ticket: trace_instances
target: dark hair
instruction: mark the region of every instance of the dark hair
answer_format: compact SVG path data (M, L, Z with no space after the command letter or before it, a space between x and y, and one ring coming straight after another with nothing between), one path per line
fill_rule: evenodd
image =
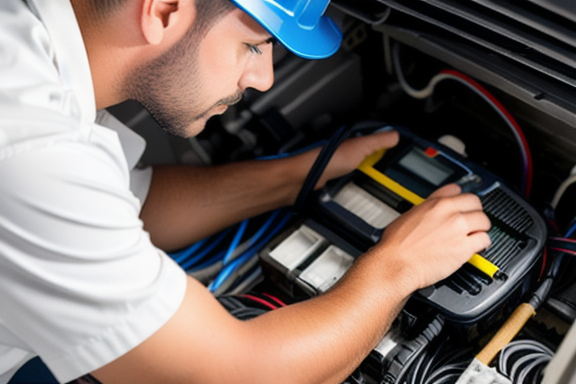
M214 21L228 12L234 9L234 4L229 0L194 0L197 13L197 17L195 23L200 23L201 25L200 30L210 27ZM89 4L92 12L93 20L103 20L124 6L129 0L90 0Z
M108 16L113 13L127 3L127 0L89 0L90 9L94 20L103 20Z

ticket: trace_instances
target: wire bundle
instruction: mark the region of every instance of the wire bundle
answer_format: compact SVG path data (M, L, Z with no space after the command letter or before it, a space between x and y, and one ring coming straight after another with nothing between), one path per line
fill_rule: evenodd
M243 289L249 289L253 282L261 276L261 270L257 261L258 251L288 222L289 216L284 210L277 210L257 218L247 219L218 233L199 241L184 249L170 255L180 266L190 274L207 285L211 292L216 295L221 294L239 292Z
M568 236L563 238L561 237L550 237L548 240L548 249L560 252L569 254L576 257L576 240L567 237L573 234L573 229L566 235Z
M250 292L245 294L235 295L227 295L218 297L217 299L230 314L241 320L247 320L267 312L273 310L286 306L284 302L278 298L270 294L263 292Z
M543 377L543 371L553 356L553 351L541 343L533 340L515 340L504 347L500 353L498 363L499 372L508 377L514 384L539 384Z
M238 242L241 237L242 226L238 229L237 234L226 253L223 259L223 265L221 271L216 277L208 286L209 291L216 295L226 292L240 275L252 266L258 265L258 251L269 242L289 220L290 216L285 213L281 215L279 210L273 212L261 228L243 244L233 248L234 244ZM278 222L275 223L277 216L281 216Z
M450 339L450 334L430 344L424 352L414 361L406 377L402 382L404 384L438 384L455 383L472 359L472 349L468 346L455 345Z

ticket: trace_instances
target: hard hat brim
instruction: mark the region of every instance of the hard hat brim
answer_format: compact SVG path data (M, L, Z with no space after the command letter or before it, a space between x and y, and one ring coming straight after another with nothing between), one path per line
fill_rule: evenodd
M335 53L339 49L342 39L342 34L340 30L330 18L324 15L320 17L317 24L312 27L299 25L297 18L286 18L285 15L280 13L278 9L270 6L265 1L243 0L232 0L233 3L257 21L277 39L282 44L289 50L295 54L304 58L311 59L320 59L328 57Z

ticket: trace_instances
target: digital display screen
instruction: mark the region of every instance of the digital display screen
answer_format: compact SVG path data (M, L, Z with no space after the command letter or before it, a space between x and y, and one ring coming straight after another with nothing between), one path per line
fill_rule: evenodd
M427 155L423 150L417 147L414 147L397 163L414 174L429 182L435 186L439 186L452 175L456 172L454 169L442 163L436 159Z

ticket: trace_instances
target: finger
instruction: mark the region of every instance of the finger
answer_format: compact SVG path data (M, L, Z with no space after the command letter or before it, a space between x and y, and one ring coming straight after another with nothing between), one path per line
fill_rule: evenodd
M486 214L480 211L475 211L473 212L469 212L463 215L466 221L467 225L467 234L470 235L478 233L484 233L488 232L491 227L491 223L489 219Z
M483 209L481 200L478 196L470 193L466 193L462 194L458 194L450 198L456 206L458 211L463 212L482 211Z
M369 135L356 137L349 140L344 145L354 147L355 154L360 154L361 160L375 152L384 148L385 149L393 147L399 142L399 134L395 131L382 131Z
M491 244L491 240L487 232L475 232L469 235L469 241L472 248L470 254L477 253L488 248Z
M467 218L470 223L471 231L469 232L482 231L486 232L491 228L491 224L490 220L486 214L482 211L473 211L466 214Z
M430 199L453 196L457 195L461 193L461 187L456 184L452 183L444 186L434 191L428 198L429 199Z
M398 144L399 140L399 135L397 131L391 130L389 131L384 131L375 133L369 137L378 144L376 149L385 148L389 148L394 146Z

